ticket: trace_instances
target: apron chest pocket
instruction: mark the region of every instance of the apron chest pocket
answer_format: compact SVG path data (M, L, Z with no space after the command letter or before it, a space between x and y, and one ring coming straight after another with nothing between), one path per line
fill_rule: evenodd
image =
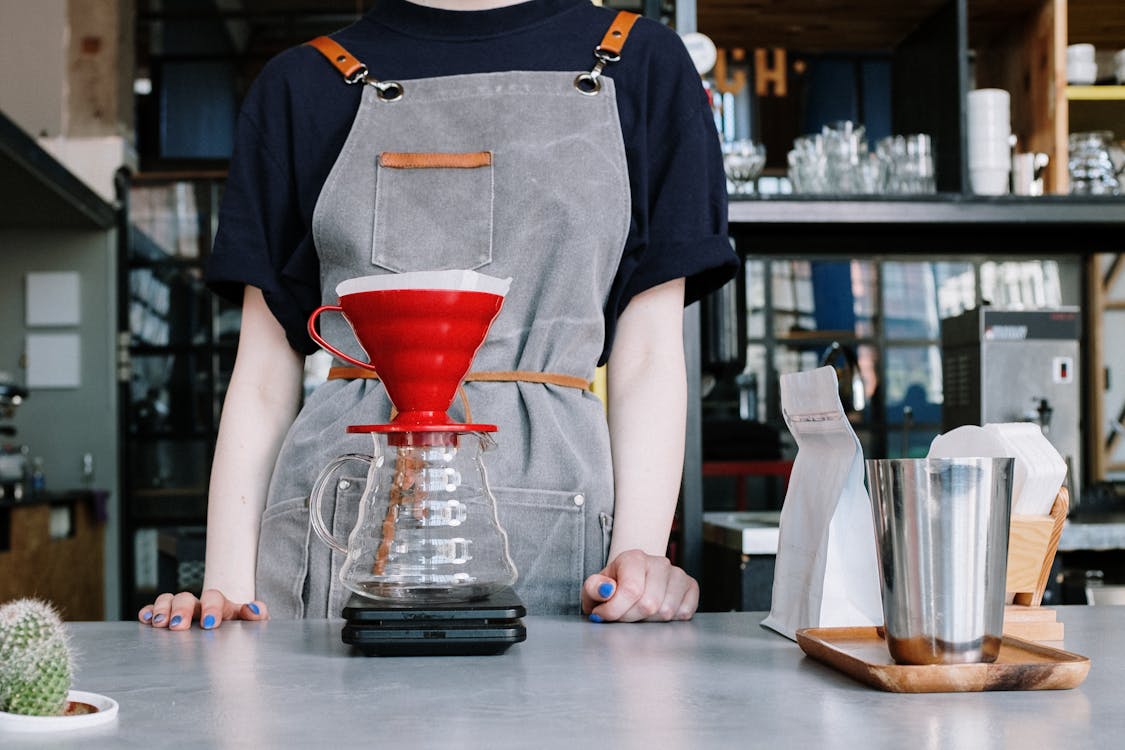
M377 156L372 247L372 263L392 272L439 269L476 269L491 262L494 189L492 152L465 153L382 152Z

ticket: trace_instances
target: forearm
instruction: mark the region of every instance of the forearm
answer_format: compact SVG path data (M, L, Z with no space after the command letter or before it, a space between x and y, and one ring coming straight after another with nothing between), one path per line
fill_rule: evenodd
M257 289L248 289L243 312L243 322L237 356L221 417L210 481L204 588L217 588L234 601L249 601L255 598L254 584L260 520L277 454L299 405L304 360L288 346L280 326L269 312Z
M664 556L682 479L686 416L686 369L683 345L683 280L675 280L637 296L621 316L617 337L607 370L610 439L614 465L615 505L610 561L625 550L640 549L649 554Z

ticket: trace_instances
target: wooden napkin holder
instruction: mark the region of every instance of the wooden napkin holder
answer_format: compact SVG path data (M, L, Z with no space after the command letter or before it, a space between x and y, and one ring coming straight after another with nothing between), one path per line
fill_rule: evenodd
M1040 606L1050 574L1069 506L1069 493L1065 486L1059 489L1049 516L1012 515L1011 519L1008 556L1006 590L1013 603L1006 606L1003 630L1004 634L1035 641L1061 641L1064 637L1064 625L1057 620L1057 614L1053 608Z

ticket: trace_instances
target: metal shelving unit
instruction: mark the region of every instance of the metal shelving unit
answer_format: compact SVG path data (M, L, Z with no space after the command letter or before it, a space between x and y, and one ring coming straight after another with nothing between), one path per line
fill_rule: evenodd
M121 179L123 229L119 262L119 390L122 467L122 616L129 616L159 591L199 590L202 574L202 540L206 522L208 478L221 405L234 359L239 311L213 295L203 283L202 270L211 247L222 184L221 176L143 175Z

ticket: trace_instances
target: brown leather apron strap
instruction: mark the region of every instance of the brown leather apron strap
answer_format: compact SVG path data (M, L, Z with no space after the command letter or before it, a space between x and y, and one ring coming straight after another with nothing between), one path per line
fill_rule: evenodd
M580 377L558 373L549 373L530 371L479 371L468 373L465 378L465 382L526 382L548 384L585 390L590 390L592 382Z
M622 49L633 26L640 17L637 13L626 11L619 11L599 45L600 49L615 55L620 55Z
M595 63L589 72L581 73L574 79L574 86L580 93L590 96L596 96L602 89L601 79L606 65L617 62L621 59L621 53L630 31L640 16L636 13L619 10L600 43L594 50Z
M367 67L352 55L342 46L328 36L320 36L306 43L322 54L343 76L348 83L355 83L363 79L368 71Z
M328 36L320 36L306 43L322 54L341 74L349 82L356 82L368 72L366 66L347 51L344 47ZM599 46L603 50L613 55L620 55L630 31L641 15L628 11L619 11L604 36Z
M462 382L476 381L481 382L528 382L550 384L586 390L592 389L592 382L579 377L557 373L547 373L531 371L479 371L468 373ZM334 366L329 369L327 379L380 379L376 372L364 368L347 366ZM467 422L472 423L471 409L462 385L458 385L457 392L462 402ZM392 405L391 419L397 412Z
M464 377L464 382L529 382L555 385L589 391L593 383L580 377L558 373L550 373L516 370L518 371L482 371L470 372ZM364 368L344 366L332 366L326 379L380 379L376 372Z
M394 101L402 97L404 88L398 82L381 82L370 78L368 68L341 45L327 36L320 36L306 43L322 54L340 73L347 84L368 83L374 86L383 100ZM605 64L618 61L630 31L641 15L628 11L619 11L594 52L596 63L591 72L580 74L575 80L575 84L583 94L595 95L601 88L600 77Z

